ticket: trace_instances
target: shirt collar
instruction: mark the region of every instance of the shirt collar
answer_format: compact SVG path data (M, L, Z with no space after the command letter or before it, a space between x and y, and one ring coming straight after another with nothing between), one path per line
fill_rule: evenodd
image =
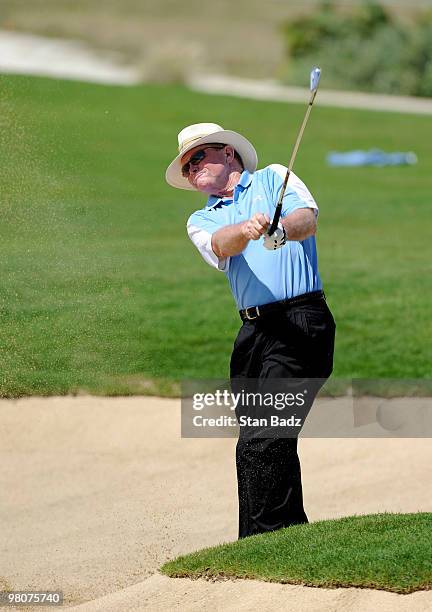
M242 191L246 190L249 186L252 180L252 173L250 173L246 170L244 170L235 188L234 193L234 198L235 200L235 191ZM219 203L228 204L234 200L232 198L222 198L218 196L211 195L208 199L206 206L207 209L213 208L215 206Z
M244 190L248 188L252 180L252 173L251 173L246 170L244 170L236 187L236 189L239 188L243 191Z

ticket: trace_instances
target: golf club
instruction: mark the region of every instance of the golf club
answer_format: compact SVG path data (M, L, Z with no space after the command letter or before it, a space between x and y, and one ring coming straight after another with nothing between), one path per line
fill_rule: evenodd
M296 140L288 167L280 193L273 220L267 235L271 236L277 228L279 222L282 209L282 203L289 177L292 170L299 146L307 123L312 107L318 88L321 74L321 70L318 66L312 69L310 76L310 85L311 95L305 116Z

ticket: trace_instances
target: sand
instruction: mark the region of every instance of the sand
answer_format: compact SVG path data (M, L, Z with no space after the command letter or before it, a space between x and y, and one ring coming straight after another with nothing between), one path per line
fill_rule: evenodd
M166 578L156 572L163 562L180 554L237 538L237 514L234 439L181 439L180 434L180 401L138 397L124 398L77 397L0 400L1 505L0 514L2 573L0 580L8 589L62 589L66 605L82 610L253 610L424 610L432 608L432 591L403 596L364 589L321 589L247 581L208 582ZM310 520L384 511L401 512L432 511L430 488L431 445L429 439L304 439L300 441L305 503Z
M65 40L40 36L31 33L15 32L0 30L0 74L19 74L41 76L92 82L102 84L129 86L137 84L142 80L140 72L136 67L124 65L117 53L99 52L82 42L75 40Z

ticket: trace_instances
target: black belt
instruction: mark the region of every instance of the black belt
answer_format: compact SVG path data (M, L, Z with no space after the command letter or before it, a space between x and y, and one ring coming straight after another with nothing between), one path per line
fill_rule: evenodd
M282 311L290 308L293 306L304 304L316 300L325 299L324 291L320 290L300 295L292 298L258 306L249 307L239 311L240 316L243 321L251 321L266 316L266 315L276 311Z

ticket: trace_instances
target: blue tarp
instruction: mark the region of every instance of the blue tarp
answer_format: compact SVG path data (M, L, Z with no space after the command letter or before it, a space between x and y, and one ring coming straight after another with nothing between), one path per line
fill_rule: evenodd
M352 167L357 166L374 166L378 167L404 165L412 165L417 163L417 156L412 152L397 152L387 153L378 149L372 149L368 151L357 150L345 152L339 152L333 151L328 153L326 159L328 165L337 167L348 166Z

